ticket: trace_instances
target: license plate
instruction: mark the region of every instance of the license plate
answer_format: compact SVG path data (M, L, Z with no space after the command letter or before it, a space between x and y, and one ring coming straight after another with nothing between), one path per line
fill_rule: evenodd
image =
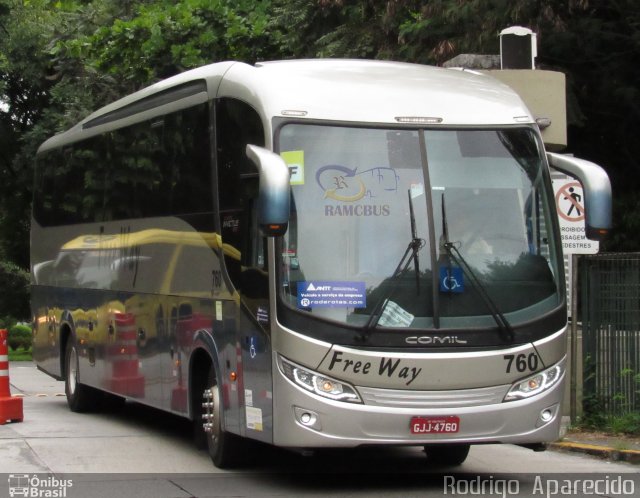
M410 429L412 434L441 434L458 433L460 426L460 420L458 416L442 416L438 417L412 417L410 424Z

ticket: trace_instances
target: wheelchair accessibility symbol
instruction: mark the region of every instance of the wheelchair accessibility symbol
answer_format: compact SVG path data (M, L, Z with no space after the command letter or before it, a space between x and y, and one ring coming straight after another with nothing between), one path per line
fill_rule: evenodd
M444 288L450 291L453 291L459 287L460 287L460 285L455 278L455 277L449 275L444 278L442 284Z
M250 358L253 359L256 357L257 353L256 349L255 340L256 338L252 336L251 338L250 336L250 349L249 347Z
M464 275L462 269L458 267L453 267L445 266L440 268L439 272L440 276L440 292L447 293L462 293L464 290Z

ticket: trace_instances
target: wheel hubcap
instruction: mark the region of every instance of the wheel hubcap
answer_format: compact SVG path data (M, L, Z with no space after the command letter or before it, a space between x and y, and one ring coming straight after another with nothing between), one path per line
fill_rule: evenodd
M203 401L202 405L203 411L202 417L203 421L203 430L215 441L219 434L219 425L216 417L216 413L219 413L219 400L217 387L213 386L213 387L206 389L203 394Z
M76 389L77 381L77 355L76 351L73 346L70 351L69 357L68 372L68 386L70 394L74 394Z

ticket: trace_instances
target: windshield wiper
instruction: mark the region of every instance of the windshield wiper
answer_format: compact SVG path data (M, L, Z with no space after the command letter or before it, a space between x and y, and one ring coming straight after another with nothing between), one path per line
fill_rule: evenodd
M401 259L389 280L391 287L376 303L368 320L364 327L364 333L376 327L382 316L384 310L387 304L396 288L399 277L403 275L407 270L413 260L416 280L416 289L418 296L420 293L419 258L418 253L426 244L425 240L418 237L417 232L413 204L411 196L411 191L409 188L408 193L410 219L411 239Z
M411 239L403 257L396 270L397 272L406 256L411 252L411 256L409 260L413 259L414 265L414 270L416 282L416 289L417 295L420 295L420 279L419 250L425 245L425 241L419 238L418 239L413 204L411 196L411 191L409 188L408 193L408 199L410 219Z
M445 203L445 196L443 192L442 197L442 219L443 237L444 241L442 245L448 255L468 276L472 284L487 307L500 330L503 336L510 342L514 342L514 331L507 319L491 297L486 289L459 250L449 239Z

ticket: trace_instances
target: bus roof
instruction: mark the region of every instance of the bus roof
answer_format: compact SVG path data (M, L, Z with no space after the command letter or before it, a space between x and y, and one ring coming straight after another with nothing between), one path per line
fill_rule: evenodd
M415 64L380 61L322 59L261 63L254 67L240 65L231 67L221 82L218 96L238 97L253 104L257 109L263 108L267 116L280 116L289 111L305 113L303 118L362 123L393 124L410 123L448 125L503 125L534 121L520 97L508 86L484 74L466 70L440 68Z
M253 106L267 122L278 116L295 116L300 119L399 125L403 123L434 126L459 126L506 125L535 122L520 97L508 86L487 75L469 70L440 68L416 64L381 61L330 59L266 62L253 66L238 62L221 62L191 70L159 82L110 104L95 112L71 129L50 139L41 146L40 151L56 147L220 97L238 98Z

